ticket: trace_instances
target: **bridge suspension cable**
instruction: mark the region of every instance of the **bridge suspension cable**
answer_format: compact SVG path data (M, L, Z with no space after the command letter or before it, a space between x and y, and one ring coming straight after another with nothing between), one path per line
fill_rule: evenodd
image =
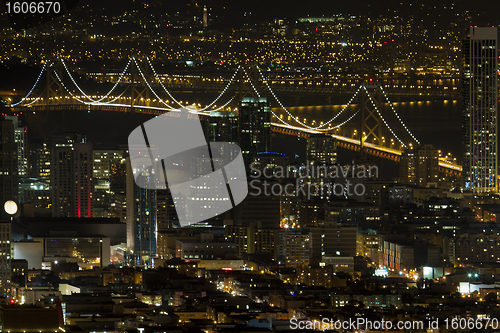
M45 62L36 80L36 81L30 90L20 101L13 104L10 104L9 107L14 107L20 104L27 98L28 98L35 88L40 80L43 73L47 65L47 62ZM39 98L38 96L37 100Z
M419 140L414 136L402 120L399 116L388 97L381 85L380 84L380 88L387 102L391 107L393 111L397 118L403 126L408 133L413 139L418 144L420 144Z
M200 110L201 112L206 110L209 108L218 101L227 90L234 81L235 78L241 68L241 65L238 65L238 67L228 83L223 90L217 97L216 99L215 99L209 104ZM235 98L233 97L231 100L232 100Z
M242 68L243 71L247 77L253 89L259 98L260 97L262 96L260 94L254 85L250 77L244 68ZM275 117L284 124L288 126L292 126L291 125L282 119L271 109L272 110L270 110L273 116Z
M53 70L53 72L63 88L70 94L70 96L78 101L83 104L90 104L90 102L87 102L80 99L74 95L73 94L67 87L62 80L56 70Z
M203 108L197 111L199 112L203 112L205 111L213 105L224 95L227 90L235 80L236 76L239 71L242 65L238 65L238 67L228 83L220 94L209 104ZM183 106L180 102L176 100L170 92L164 85L156 71L152 63L149 58L150 57L146 57L146 58L155 78L156 78L160 85L170 98L180 106L183 107ZM224 105L225 108L225 106L230 103L229 102ZM234 96L231 100L231 102L234 98Z
M375 103L370 94L364 85L363 84L363 89L364 89L371 102L377 113L386 126L398 141L406 148L406 146L403 142L395 133L385 120L382 115Z
M262 96L260 94L254 85L249 75L245 69L243 67L243 70L247 78L253 89L259 98Z
M121 81L125 74L127 69L131 62L131 58L120 75L117 81L111 89L101 98L97 100L94 100L83 91L76 82L73 76L66 65L66 64L62 58L60 58L60 60L64 67L68 75L73 83L77 88L86 98L95 103L100 103L109 96L112 92L118 85ZM110 103L115 100L111 100L113 101L103 102L106 103Z
M215 109L209 110L197 110L197 112L203 112L218 111L223 109L235 99L237 95L235 95L223 105Z
M292 114L283 104L277 97L273 90L271 88L267 81L264 77L262 72L257 65L257 68L263 81L273 96L280 106L280 107L284 109L288 115L292 117L295 121L299 123L303 126L309 129L320 131L327 131L332 129L330 128L321 128L327 125L333 121L343 113L350 105L359 92L362 86L359 86L357 90L350 100L341 111L325 123L319 126L315 127L310 126L300 121L300 119ZM348 118L351 119L353 118Z
M168 107L170 110L174 110L175 108L171 106L162 99L161 98L151 86L147 80L145 76L137 62L134 56L132 59L137 68L138 68L139 72L143 79L146 84L151 91L161 103ZM178 101L174 99L175 102L181 106L182 106L182 104L178 102Z
M149 57L146 57L147 60L152 70L155 77L158 81L161 86L171 99L180 106L183 107L183 106L179 101L174 98L168 89L164 86L150 60ZM167 106L171 107L170 105ZM135 57L134 60L135 62ZM139 69L141 72L140 68ZM141 73L142 75L142 72ZM144 75L143 76L144 78ZM156 96L156 93L155 94Z
M355 117L359 112L359 110L357 111L351 116L346 120L343 122L333 127L329 128L330 130L333 129L338 128L344 125Z

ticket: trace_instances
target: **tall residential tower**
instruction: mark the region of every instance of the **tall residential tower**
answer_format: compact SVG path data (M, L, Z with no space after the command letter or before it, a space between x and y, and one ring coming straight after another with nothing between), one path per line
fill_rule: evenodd
M239 138L238 142L243 154L244 161L247 166L251 163L258 152L268 152L271 145L271 136L270 132L271 128L271 113L270 106L266 98L261 97L257 98L251 97L244 97L240 103L238 115Z
M51 154L51 177L53 208L53 216L58 217L93 217L92 188L92 144L87 142L85 137L75 133L64 133L53 136L51 141L52 145Z
M154 267L154 261L156 257L157 251L157 191L155 190L141 188L135 184L133 171L129 156L126 159L126 193L127 249L129 253L129 263L135 265L143 265L149 267ZM144 168L140 175L135 176L147 178L151 176L147 168Z
M497 122L498 92L498 32L496 27L471 27L468 37L464 40L462 49L463 55L463 82L462 86L463 100L463 190L478 193L492 192L498 189Z
M11 200L18 201L18 153L15 137L15 125L12 120L5 118L7 117L0 116L0 135L1 139L0 144L0 203L1 211L3 211L3 206L6 201Z

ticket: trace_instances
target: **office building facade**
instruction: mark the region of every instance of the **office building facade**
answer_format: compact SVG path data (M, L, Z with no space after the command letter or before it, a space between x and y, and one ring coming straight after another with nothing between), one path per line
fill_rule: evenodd
M84 137L75 133L68 133L52 136L51 163L51 178L53 205L52 204L53 216L58 217L93 217L92 186L92 145L86 141Z
M2 222L0 225L0 295L5 297L9 294L10 290L11 282L11 262L12 256L11 233L11 223L7 222Z
M337 141L335 138L329 137L320 134L314 135L313 133L307 140L307 146L306 150L307 160L317 165L333 165L337 163Z
M28 175L28 170L27 147L27 127L22 126L21 122L18 116L7 116L6 119L12 120L14 127L14 134L17 151L18 159L18 172L19 176L23 176L23 177Z
M18 169L17 148L15 140L15 130L13 121L4 117L0 119L0 135L1 139L0 144L0 199L1 211L3 214L3 206L6 201L11 200L18 201Z
M477 193L485 193L494 191L498 189L497 122L498 92L498 32L496 27L470 27L469 36L464 40L462 49L463 55L463 81L462 85L463 99L463 168L462 177L463 181L462 190Z
M257 152L266 152L270 150L271 142L271 111L270 106L266 98L244 97L240 103L238 112L239 138L238 142L242 151L246 166L248 166L253 160Z
M417 185L422 187L437 186L439 181L439 150L429 144L420 147L414 150L405 151L401 156L400 165L400 179L403 184Z
M149 267L154 267L154 263L157 253L157 194L155 190L145 189L140 187L135 184L133 172L129 157L127 157L126 166L126 204L127 242L127 250L129 254L129 263L136 265L143 265ZM148 170L145 168L141 174L136 177L149 177Z

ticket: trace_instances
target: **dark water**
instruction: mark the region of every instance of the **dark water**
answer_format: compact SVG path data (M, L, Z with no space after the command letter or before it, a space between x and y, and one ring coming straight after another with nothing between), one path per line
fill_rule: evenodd
M92 142L93 146L97 148L112 148L118 144L126 144L128 137L132 130L144 122L152 118L152 115L145 115L106 111L97 112L93 111L89 113L86 111L50 111L23 115L23 119L27 122L28 128L28 137L30 141L41 139L48 138L53 134L61 132L74 132L86 135L89 142Z
M393 104L394 108L411 133L423 144L432 144L446 154L451 152L454 157L460 158L461 148L461 100L432 100L430 101L418 101L398 102ZM292 114L298 116L304 123L304 117L308 126L313 126L312 120L316 120L315 126L319 125L321 121L326 122L341 111L344 106L338 105L331 106L320 106L292 107L288 109ZM400 139L406 143L415 142L401 124L387 102L381 110L382 116ZM335 133L352 138L354 129L360 130L361 122L361 117L359 113ZM360 105L351 105L331 124L339 124L346 120L359 109ZM300 126L281 109L272 109L279 115L283 115L282 119L295 126ZM388 142L391 137L396 143L398 142L382 122L384 136Z

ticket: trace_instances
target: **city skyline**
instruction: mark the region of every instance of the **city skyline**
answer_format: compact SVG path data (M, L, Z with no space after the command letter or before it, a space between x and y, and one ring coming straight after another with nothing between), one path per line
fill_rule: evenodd
M410 2L301 2L159 1L70 1L51 3L23 2L3 4L0 23L0 157L0 331L17 332L299 332L342 331L353 333L393 329L406 332L497 331L500 318L500 208L498 148L499 3L442 0Z

